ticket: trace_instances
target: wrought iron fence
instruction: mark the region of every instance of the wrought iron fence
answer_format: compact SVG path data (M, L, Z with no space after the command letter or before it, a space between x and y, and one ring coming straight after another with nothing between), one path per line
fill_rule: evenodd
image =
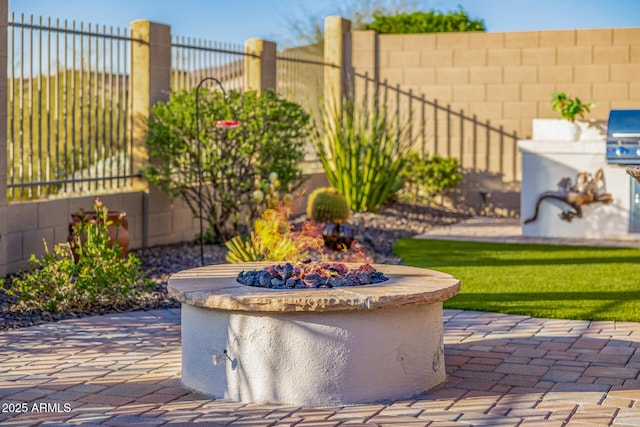
M322 53L314 53L307 51L304 47L289 49L276 54L276 92L287 99L299 104L317 120L321 119L322 103L324 96L324 70L326 66Z
M312 122L318 130L322 132L324 89L324 73L326 68L333 66L325 63L322 51L314 51L312 45L284 50L276 54L276 92L281 96L300 105L310 114ZM314 162L318 160L311 141L307 146L305 157L306 162Z
M517 180L519 163L517 145L518 136L516 132L506 132L502 125L498 126L492 125L489 120L481 120L475 114L467 115L463 109L455 110L448 104L441 104L435 99L427 99L424 94L418 95L411 90L404 90L398 85L392 85L385 81L377 80L366 73L361 74L351 70L347 74L349 94L353 99L370 106L375 101L382 102L395 117L399 125L408 125L408 131L414 141L414 149L423 156L436 153L442 156L449 156L458 158L463 169L488 172L499 176L507 182Z
M226 90L242 91L244 85L243 78L245 53L242 45L184 37L174 36L171 43L171 90L176 91L195 88L205 77L214 77L220 81Z
M125 29L57 20L29 17L28 22L22 14L18 21L12 13L8 30L8 199L15 200L38 198L50 195L115 188L129 185L134 177L132 157L130 66L131 37Z

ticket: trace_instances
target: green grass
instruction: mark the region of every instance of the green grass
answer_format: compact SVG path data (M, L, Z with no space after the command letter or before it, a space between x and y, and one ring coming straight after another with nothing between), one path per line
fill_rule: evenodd
M463 309L526 315L535 317L594 320L640 321L640 249L630 248L543 245L404 239L394 244L394 252L409 265L437 270L451 274L461 281L461 289L458 295L444 303L445 308Z

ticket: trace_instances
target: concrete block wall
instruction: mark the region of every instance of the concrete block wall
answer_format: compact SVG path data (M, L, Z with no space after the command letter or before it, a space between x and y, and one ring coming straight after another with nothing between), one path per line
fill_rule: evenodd
M476 115L479 122L490 122L493 127L503 126L506 133L516 132L521 140L532 135L532 119L560 117L552 110L551 93L560 91L597 104L588 117L603 126L610 109L640 108L640 28L614 28L612 29L483 33L479 32L399 35L379 35L371 31L354 32L352 36L352 61L355 71L373 76L430 100L464 113L468 117ZM462 189L464 201L477 206L479 190L492 191L494 204L504 206L503 214L519 212L518 194L521 178L521 159L515 144L506 144L503 151L491 145L500 143L496 137L489 147L489 156L481 143L475 153L455 147L449 154L442 143L436 147L431 140L426 150L462 158L464 165L481 165L475 170L468 170ZM432 126L432 114L427 116L427 127ZM504 200L497 200L500 193Z
M353 64L356 71L379 75L380 80L387 79L390 84L400 84L402 88L452 106L471 115L476 114L481 121L490 120L493 125L503 125L506 131L515 131L524 137L531 135L532 118L558 118L551 106L551 92L563 91L584 101L593 101L598 105L588 117L605 121L611 108L640 108L640 28L615 28L613 29L483 33L450 33L407 35L374 35L371 31L355 32L353 36Z
M16 203L9 204L6 209L6 231L1 237L8 249L2 267L6 269L6 274L27 269L30 254L41 256L45 253L44 238L50 251L55 244L67 241L72 214L82 209L92 210L96 196L111 210L125 211L130 235L130 249L193 241L200 232L199 221L195 218L187 204L180 198L173 199L153 186L149 191L135 191L100 195ZM313 173L302 187L304 194L296 198L292 208L293 215L305 212L307 196L313 188L328 185L324 173Z
M28 260L31 254L41 255L45 253L43 238L51 251L55 244L66 242L72 213L77 212L81 209L92 210L95 196L80 197L17 203L9 204L7 211L7 233L2 237L6 242L8 248L5 267L9 273L24 270L28 267ZM140 248L145 244L149 246L162 245L186 241L192 241L199 232L199 222L195 219L185 202L180 199L171 200L167 195L155 189L151 189L148 193L141 191L99 195L100 200L111 210L120 210L126 212L131 249ZM147 235L145 236L145 223Z

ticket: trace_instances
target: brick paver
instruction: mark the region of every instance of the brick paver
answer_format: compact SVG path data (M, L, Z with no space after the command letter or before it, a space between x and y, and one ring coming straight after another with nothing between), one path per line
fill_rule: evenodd
M330 408L302 408L277 405L243 404L212 399L183 388L180 382L180 310L159 310L109 315L70 320L0 333L0 425L13 426L125 425L182 426L197 424L213 426L276 426L307 427L388 426L414 427L511 426L517 427L640 426L640 323L628 322L576 321L453 310L444 311L446 384L422 395L393 402ZM517 221L507 220L478 219L464 224L434 231L424 238L456 238L468 240L522 241ZM584 241L538 239L545 243L580 244ZM637 243L600 241L593 243L629 245Z
M448 378L443 386L422 395L393 402L330 408L304 408L264 404L243 404L212 399L189 391L180 385L180 310L157 310L76 319L1 333L0 390L0 425L14 426L57 425L167 425L290 426L430 426L580 426L591 425L640 426L640 324L630 323L572 321L454 310L444 310L445 356Z

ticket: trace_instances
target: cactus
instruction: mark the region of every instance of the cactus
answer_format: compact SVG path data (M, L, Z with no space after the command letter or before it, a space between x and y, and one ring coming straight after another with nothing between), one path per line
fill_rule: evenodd
M310 196L307 205L307 216L312 219L321 222L327 222L335 224L344 224L349 217L350 211L345 197L336 190L330 187L324 187L314 190Z

